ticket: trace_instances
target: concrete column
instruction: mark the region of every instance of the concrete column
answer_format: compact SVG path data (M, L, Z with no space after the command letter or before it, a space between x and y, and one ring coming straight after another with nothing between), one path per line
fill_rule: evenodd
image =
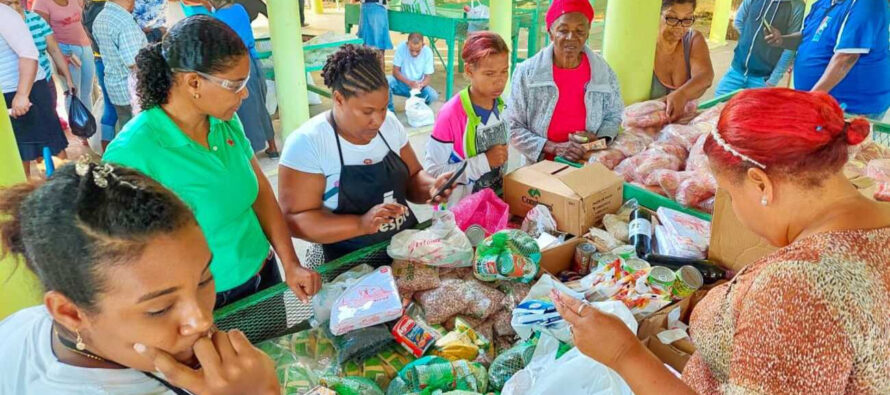
M628 104L648 99L650 95L661 6L661 0L625 0L621 1L608 1L604 32L603 56L617 75L624 101Z
M509 47L512 52L518 49L513 47L512 34L513 27L512 0L490 0L490 30L500 35ZM510 81L509 78L502 97L509 97L510 87Z
M709 41L713 43L722 44L726 43L726 37L728 30L732 4L732 0L715 0L714 12L709 37Z
M269 18L269 27L273 56L273 63L281 124L282 136L286 137L300 125L309 119L309 111L307 99L308 92L307 87L300 20L299 15L299 3L294 0L268 0Z
M42 300L42 290L33 273L26 269L23 261L16 262L10 255L0 260L0 320L23 308L40 304ZM16 143L4 98L0 96L1 109L0 118L0 187L5 187L26 181L19 152Z

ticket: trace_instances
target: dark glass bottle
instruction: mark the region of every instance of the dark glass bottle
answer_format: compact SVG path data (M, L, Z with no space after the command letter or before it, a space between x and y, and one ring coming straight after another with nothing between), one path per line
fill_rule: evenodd
M652 250L651 245L653 230L651 215L646 209L636 208L631 214L628 232L630 244L634 247L638 258L643 258L650 254Z
M664 266L676 271L682 267L687 265L695 267L701 273L705 284L712 284L720 280L726 279L727 280L731 278L731 272L726 271L710 261L706 260L683 258L654 254L648 254L645 259L653 266Z

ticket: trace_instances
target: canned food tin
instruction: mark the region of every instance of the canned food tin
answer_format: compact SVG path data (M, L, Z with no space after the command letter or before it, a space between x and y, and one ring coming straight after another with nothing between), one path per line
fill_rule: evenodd
M648 275L647 280L651 287L664 291L669 291L676 280L676 274L667 267L659 266L653 266Z
M591 270L593 255L597 252L596 248L593 244L586 241L583 241L577 245L574 256L572 270L581 275L587 275Z
M680 268L676 273L676 279L673 284L671 294L677 299L683 299L690 296L703 285L703 278L700 272L695 267L687 265Z
M622 268L625 272L632 274L638 271L643 270L651 268L650 267L649 263L641 259L636 258L632 258L624 261Z
M484 242L486 232L481 226L477 224L472 224L464 231L471 244L474 247L478 246L483 240Z
M624 261L620 256L614 254L608 253L610 254L605 254L601 255L597 261L597 270L600 270L609 265L617 261L620 261L619 265L623 265Z
M617 255L626 260L627 260L635 256L635 248L629 245L626 245L615 248L612 253Z

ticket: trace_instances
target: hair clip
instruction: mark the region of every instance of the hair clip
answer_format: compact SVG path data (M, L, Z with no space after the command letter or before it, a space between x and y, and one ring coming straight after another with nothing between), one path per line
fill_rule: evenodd
M764 170L766 170L767 167L763 164L746 155L743 154L728 144L722 137L718 132L717 127L711 130L711 135L715 142L722 148L729 153L744 161L751 163Z
M817 125L815 129L817 132L821 132L823 130L823 126L819 125Z
M90 169L91 163L90 157L87 155L82 155L77 161L75 165L75 171L78 176L83 177L88 173Z

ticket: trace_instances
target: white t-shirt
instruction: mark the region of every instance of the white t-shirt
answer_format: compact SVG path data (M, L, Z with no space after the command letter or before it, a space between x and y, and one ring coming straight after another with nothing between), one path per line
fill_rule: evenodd
M380 136L381 134L397 156L408 141L407 134L403 126L392 112L388 112L379 134L368 145L355 145L336 135L328 119L330 110L314 116L288 137L285 143L280 160L281 165L301 172L313 174L323 174L326 178L325 192L323 198L324 207L334 211L338 204L339 180L341 169L340 157L335 137L339 138L342 150L344 165L368 165L380 163L390 151Z
M159 382L138 371L131 369L103 369L78 367L65 364L57 359L51 348L52 319L45 307L38 306L21 310L0 322L0 378L0 394L157 394L172 395L173 393Z
M434 60L433 53L429 46L424 45L417 57L411 56L407 42L403 42L396 48L394 56L393 65L399 67L403 76L413 81L419 81L423 79L425 75L434 73Z

